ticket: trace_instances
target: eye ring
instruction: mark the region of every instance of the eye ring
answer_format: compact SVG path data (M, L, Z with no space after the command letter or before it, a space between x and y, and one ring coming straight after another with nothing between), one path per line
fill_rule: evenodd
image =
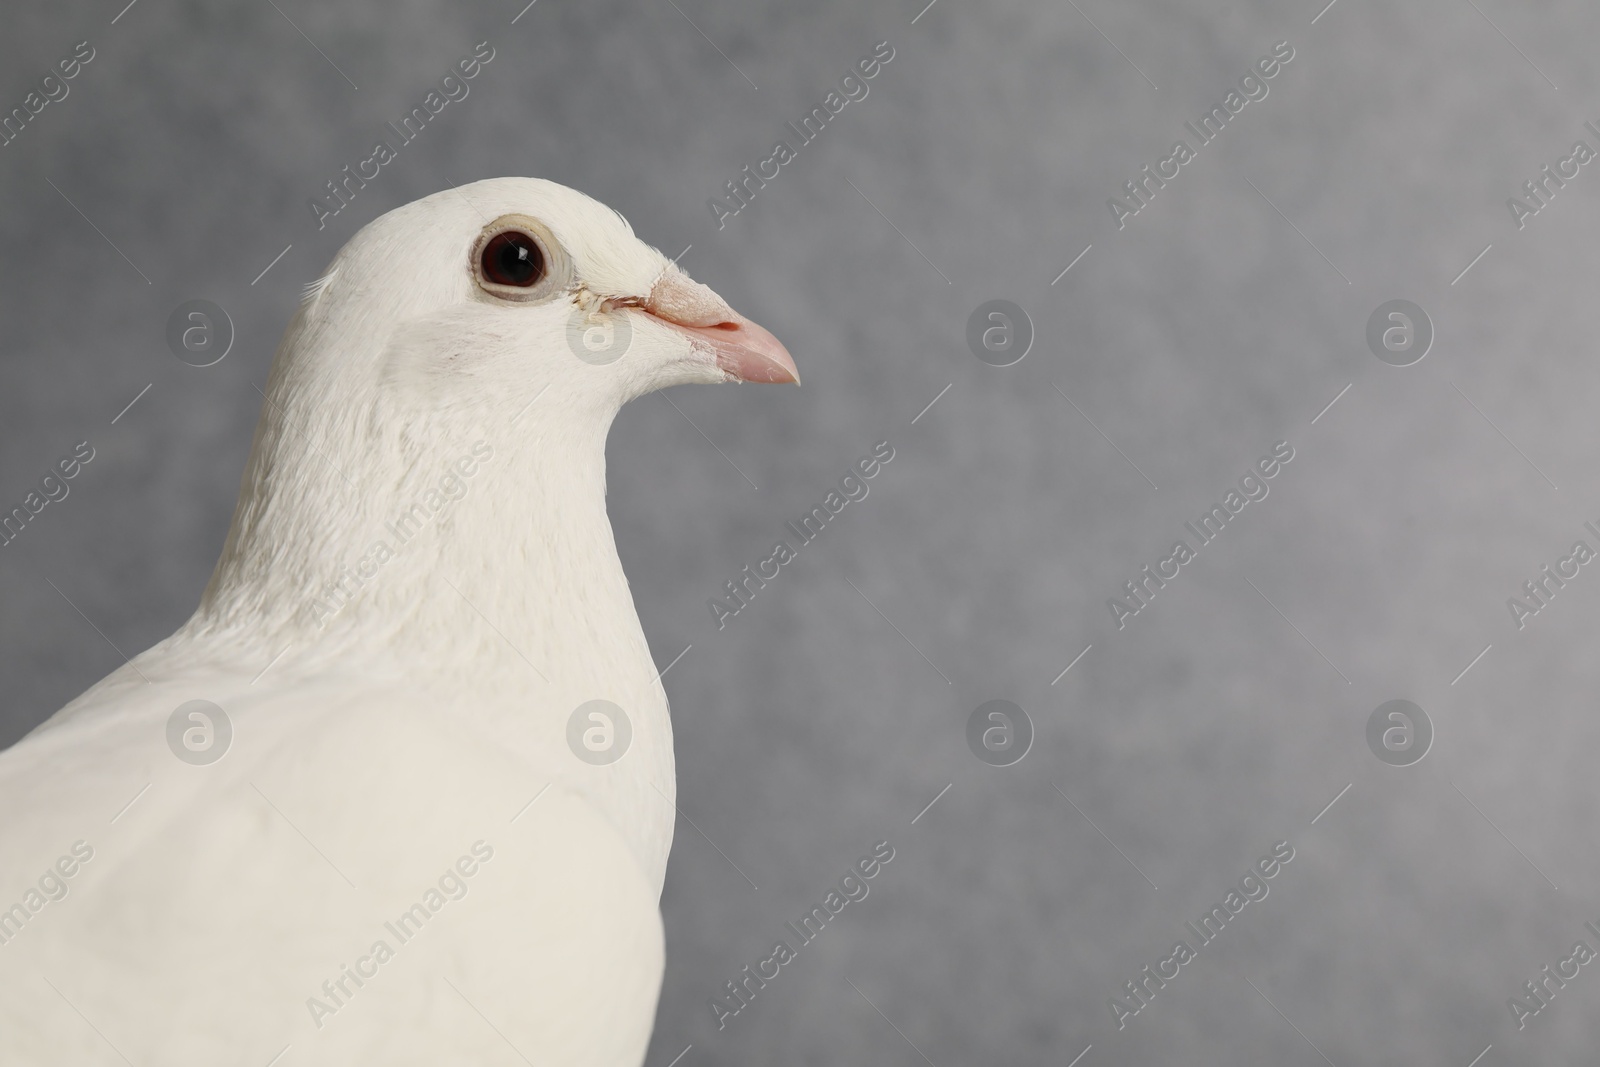
M512 214L497 219L482 230L471 251L470 268L479 289L497 300L526 303L543 301L572 286L573 272L570 256L542 222L526 215Z

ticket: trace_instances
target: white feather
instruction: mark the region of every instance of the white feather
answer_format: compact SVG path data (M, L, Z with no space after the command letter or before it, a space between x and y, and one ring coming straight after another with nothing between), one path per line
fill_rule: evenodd
M302 292L302 304L313 304L325 293L337 274L337 270L333 270L305 285Z

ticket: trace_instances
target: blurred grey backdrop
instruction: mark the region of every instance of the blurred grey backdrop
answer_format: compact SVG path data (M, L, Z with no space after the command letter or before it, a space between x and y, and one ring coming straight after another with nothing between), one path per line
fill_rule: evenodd
M1600 982L1586 967L1521 1029L1508 1001L1600 924L1595 640L1600 578L1584 566L1520 630L1507 602L1600 524L1596 269L1600 173L1547 180L1600 115L1595 7L1575 0L1305 0L1216 4L937 0L795 3L712 0L378 2L66 0L0 15L0 109L10 112L83 40L94 57L0 152L0 507L19 505L56 460L87 440L96 457L0 554L0 740L8 743L188 616L222 545L271 353L305 283L371 217L444 186L507 173L542 176L588 191L790 345L804 388L679 389L625 409L611 437L611 517L658 663L673 703L683 813L663 899L669 962L649 1063L679 1064L1550 1064L1595 1059ZM321 231L306 204L482 40L496 51L482 75ZM816 541L719 631L706 603L882 440L895 456ZM880 839L896 851L870 888L720 1031L710 1004ZM1269 487L1120 629L1106 602L1170 547L1280 440L1294 450ZM894 52L870 86L721 228L708 205L882 41ZM220 364L191 368L167 350L167 315L194 297L226 308L237 338ZM996 297L1024 309L1035 336L1022 362L993 367L968 348L968 317ZM1021 706L1035 734L1024 760L993 767L968 748L968 716L995 698ZM1373 709L1400 697L1421 706L1435 735L1420 763L1389 766L1366 741ZM1368 317L1395 298L1421 306L1435 335L1423 360L1397 368L1368 349ZM1280 841L1295 855L1210 945L1187 930ZM1209 145L1188 131L1281 41L1294 55ZM1121 229L1107 201L1182 138L1196 153ZM1141 975L1183 938L1198 955L1161 989ZM1519 223L1506 201L1537 178L1548 203ZM1138 978L1153 995L1131 1019L1111 1005Z

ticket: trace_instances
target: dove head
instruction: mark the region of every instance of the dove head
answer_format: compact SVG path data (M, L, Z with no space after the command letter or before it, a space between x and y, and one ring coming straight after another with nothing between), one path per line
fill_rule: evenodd
M539 179L503 178L478 182L412 202L371 222L340 251L324 278L309 287L295 360L333 360L325 370L396 391L419 390L434 403L521 405L546 388L559 404L609 407L666 385L731 381L798 382L795 365L781 342L639 239L620 213L574 190ZM318 343L328 335L344 337L341 344ZM364 348L366 360L351 359Z
M782 344L636 236L621 214L581 193L544 180L502 177L447 190L392 210L357 232L310 287L277 352L229 540L202 604L202 612L285 612L326 625L326 588L344 582L337 614L403 613L418 589L399 575L416 567L478 573L513 559L531 567L530 587L560 582L560 568L582 568L571 544L615 555L603 507L605 437L614 415L627 400L672 384L799 381L794 363ZM400 563L382 562L378 580L362 575L381 540ZM413 534L398 546L396 529Z

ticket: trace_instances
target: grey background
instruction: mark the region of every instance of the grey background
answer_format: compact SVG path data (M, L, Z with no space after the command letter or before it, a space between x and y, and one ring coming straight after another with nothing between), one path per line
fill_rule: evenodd
M1460 1064L1553 1063L1593 1059L1600 978L1585 970L1519 1034L1505 1002L1600 919L1593 639L1600 581L1588 567L1519 633L1504 602L1599 520L1595 276L1598 173L1590 165L1519 233L1504 201L1600 120L1593 5L1570 2L1337 0L1225 4L922 0L857 3L548 0L445 3L243 3L75 0L0 15L0 105L7 110L83 38L98 55L0 158L0 501L8 510L73 442L91 440L96 460L0 557L0 741L19 735L191 612L225 535L271 352L304 284L367 219L448 184L511 173L551 177L618 207L637 230L789 344L804 388L679 389L625 409L610 443L612 520L656 656L674 706L683 812L664 896L669 966L649 1062L694 1064L977 1063L1104 1064ZM1121 632L1104 604L1280 438L1297 453L1271 487ZM881 838L897 857L797 961L719 1034L706 1002ZM882 438L897 452L870 489L720 633L705 603ZM475 83L319 234L304 203L483 39L498 53ZM1107 1002L1280 839L1297 851L1273 886L1119 1033ZM1105 203L1281 39L1297 56L1242 115L1119 233ZM719 233L705 204L882 39L897 51L870 88ZM239 331L230 357L202 371L174 360L162 337L171 308L194 296L222 303ZM1368 314L1399 296L1425 307L1438 333L1429 357L1404 370L1380 364L1363 342ZM996 697L1022 704L1038 732L1031 753L1010 769L985 766L965 746L966 715ZM1409 769L1384 766L1363 740L1368 714L1397 696L1417 701L1438 731L1431 754ZM994 296L1019 302L1038 330L1027 359L997 370L966 350L966 316Z

